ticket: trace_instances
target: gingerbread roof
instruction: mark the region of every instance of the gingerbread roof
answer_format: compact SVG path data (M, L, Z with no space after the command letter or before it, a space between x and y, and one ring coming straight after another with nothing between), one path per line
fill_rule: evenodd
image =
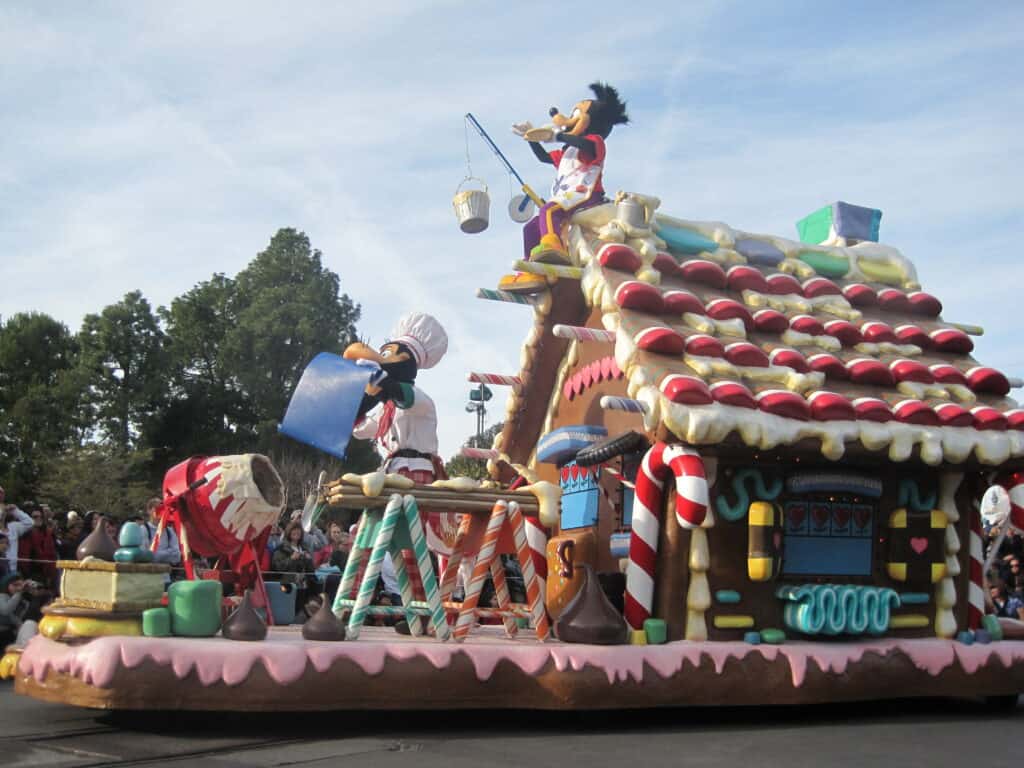
M1008 396L1011 383L1007 376L972 359L971 328L944 321L939 299L921 290L913 264L893 248L870 241L849 245L810 245L777 237L743 232L721 223L687 221L656 214L657 199L631 195L630 205L605 204L576 215L569 235L571 256L583 269L581 285L587 304L599 310L604 329L615 332L614 359L626 378L629 395L644 404L647 428L666 427L684 442L700 446L737 438L750 448L766 450L812 439L826 458L838 461L855 442L872 452L885 450L892 461L904 461L915 455L928 464L976 462L994 466L1024 454L1024 412Z

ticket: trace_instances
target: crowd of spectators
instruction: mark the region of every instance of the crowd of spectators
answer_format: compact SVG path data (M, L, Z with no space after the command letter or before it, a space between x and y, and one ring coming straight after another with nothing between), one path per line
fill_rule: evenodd
M990 601L997 616L1024 620L1024 572L1021 565L1024 560L1024 538L1015 530L1011 528L999 544L987 576ZM986 534L985 549L986 555L990 555L1000 538L1000 528L992 527Z

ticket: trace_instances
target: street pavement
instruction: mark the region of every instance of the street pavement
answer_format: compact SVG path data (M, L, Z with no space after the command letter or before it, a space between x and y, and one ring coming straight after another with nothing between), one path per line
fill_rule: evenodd
M863 768L869 766L991 768L1022 765L1024 706L1001 714L974 702L931 700L782 708L721 708L660 710L641 712L565 713L490 711L430 713L366 712L308 715L295 714L237 715L168 712L125 716L50 704L15 695L11 682L0 683L0 764L3 768L46 767L201 765L205 768L351 766L419 768L481 766L623 768L670 766L765 768L769 766Z

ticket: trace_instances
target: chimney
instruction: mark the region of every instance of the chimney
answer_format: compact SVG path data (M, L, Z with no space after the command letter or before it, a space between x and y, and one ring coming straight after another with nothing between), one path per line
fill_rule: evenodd
M842 201L838 201L817 210L796 223L801 243L845 246L864 241L878 242L880 221L882 214L881 210L854 205Z

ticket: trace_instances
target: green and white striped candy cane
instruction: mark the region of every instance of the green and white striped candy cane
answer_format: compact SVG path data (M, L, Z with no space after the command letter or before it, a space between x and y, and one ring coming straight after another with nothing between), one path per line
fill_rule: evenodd
M450 635L450 630L442 603L437 579L429 553L425 535L415 499L412 495L406 495L402 501L417 564L429 609L430 619L435 631L435 635L438 640L447 640ZM403 602L411 606L412 600L406 601L403 591Z
M369 561L348 622L347 637L352 640L357 639L371 603L380 574L383 558L389 556L389 549L395 526L401 516L402 498L399 494L393 494L390 498L383 515Z
M357 529L343 575L332 606L332 612L340 618L348 607L345 603L355 584L363 554L366 550L358 545L365 528L370 522L371 518L379 517L379 511L373 510L364 510L360 517Z

